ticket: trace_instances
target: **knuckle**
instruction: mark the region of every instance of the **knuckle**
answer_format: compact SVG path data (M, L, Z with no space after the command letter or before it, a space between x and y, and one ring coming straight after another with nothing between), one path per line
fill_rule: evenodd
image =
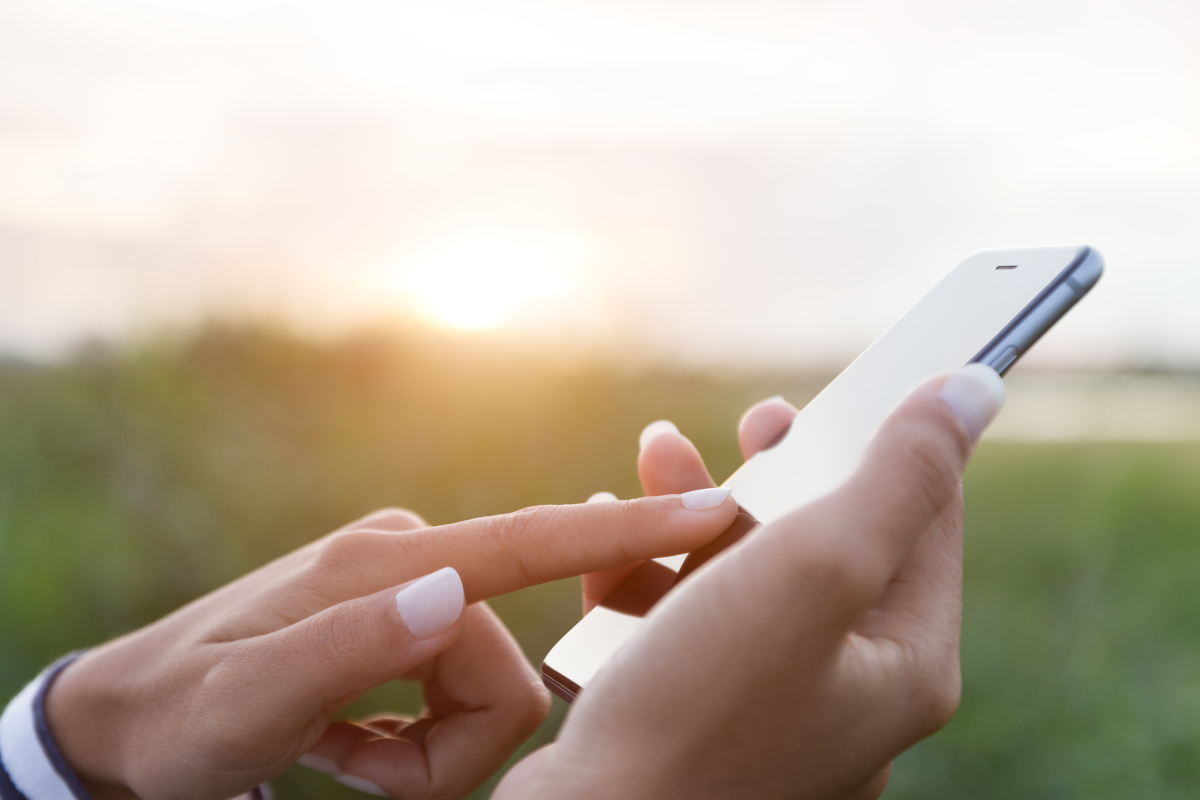
M374 537L371 533L353 529L343 529L330 534L320 541L311 567L319 573L339 572L361 561L369 553Z
M857 551L849 545L847 538L834 535L821 535L820 546L806 547L800 555L799 570L805 583L820 590L820 594L833 604L854 608L874 600L878 587L878 583L870 554Z
M248 680L252 675L253 663L244 651L226 647L221 650L221 656L205 667L200 677L194 684L194 695L202 698L212 696L235 698L239 701L245 701L244 691L249 684Z
M374 511L354 523L351 527L364 528L378 528L395 531L404 531L427 527L428 523L419 515L410 510L397 507L389 507Z
M530 733L537 730L548 717L552 708L552 696L539 679L535 684L532 684L533 697L529 705L529 723L527 727Z
M297 599L318 602L322 608L382 587L390 580L389 575L402 574L404 566L421 547L420 534L406 537L393 532L347 528L329 534L308 546L303 558L289 574L285 584L277 591L294 592ZM385 567L393 563L401 573L393 573Z
M646 519L643 505L631 500L624 500L607 504L591 522L591 528L583 533L592 541L602 540L612 548L612 552L617 563L631 563L644 557L635 551L635 543L640 539L633 533L645 528Z
M341 604L332 607L319 617L310 634L315 644L324 643L324 647L314 648L314 652L327 652L337 665L352 667L363 662L369 650L371 635L361 617L353 612L349 604Z
M525 524L521 517L524 511L520 511L509 514L490 517L485 531L487 541L504 557L511 557L520 563L520 551L519 542Z
M517 702L517 711L515 717L520 735L524 738L536 731L549 715L552 707L551 695L539 679L530 672L514 691Z
M502 676L503 690L494 692L494 709L500 712L508 729L522 740L532 734L547 717L551 709L551 696L538 674L526 658L520 646L499 617L485 601L471 607L471 613L475 623L489 629L496 638L492 645L493 668L495 675Z
M552 505L542 505L528 508L522 511L522 517L525 524L524 534L529 535L535 534L545 528L554 527L560 519L563 513L563 507Z
M533 506L511 513L490 518L488 532L495 545L515 567L522 582L528 585L542 582L541 577L531 566L531 562L525 555L530 542L542 530L554 526L562 512L559 506Z
M962 690L961 672L957 657L940 659L938 663L927 665L921 671L914 692L919 704L918 734L922 737L930 735L940 730L948 724L954 716L961 702Z
M953 681L941 681L938 686L927 688L924 693L924 701L926 710L925 729L924 735L930 735L940 730L948 724L954 716L959 706L961 699L961 680L957 679Z
M828 595L839 600L848 608L858 608L874 602L878 593L878 581L870 563L861 557L856 559L845 554L840 558L827 558L823 567L826 572L825 579Z
M261 725L263 694L259 691L263 665L253 654L241 648L225 647L220 656L194 675L193 688L180 704L184 708L195 708L207 706L215 696L248 712L236 722L221 715L197 713L190 716L200 733L199 741L207 743L209 747L203 749L207 754L216 749L250 754L260 752L270 737Z
M522 509L515 512L500 515L489 518L489 532L497 542L506 545L519 539L526 525L532 509Z

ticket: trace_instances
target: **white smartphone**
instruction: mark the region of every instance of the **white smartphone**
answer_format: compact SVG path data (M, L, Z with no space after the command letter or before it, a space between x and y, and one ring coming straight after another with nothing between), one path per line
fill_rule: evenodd
M850 476L881 422L898 402L923 381L973 362L986 363L1002 375L1097 282L1104 268L1101 255L1088 246L1059 246L985 251L962 262L798 413L787 432L772 446L752 457L722 485L731 487L741 512L731 528L709 545L693 553L645 562L565 635L547 655L540 670L547 687L569 702L578 695L610 656L639 629L644 615L662 596L700 564L757 527L830 492Z

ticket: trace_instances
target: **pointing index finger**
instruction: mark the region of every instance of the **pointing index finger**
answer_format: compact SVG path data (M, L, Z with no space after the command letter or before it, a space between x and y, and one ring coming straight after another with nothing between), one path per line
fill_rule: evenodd
M645 559L688 552L708 542L728 527L738 510L727 489L709 488L685 493L611 502L532 507L508 514L466 521L406 534L423 540L407 548L410 555L430 565L453 566L462 577L469 603L540 583L571 577Z

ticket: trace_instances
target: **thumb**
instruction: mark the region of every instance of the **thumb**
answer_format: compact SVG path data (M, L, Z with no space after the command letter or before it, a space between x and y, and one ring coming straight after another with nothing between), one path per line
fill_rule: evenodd
M761 576L773 575L795 595L790 602L804 602L813 612L812 616L847 621L874 607L914 545L948 505L956 500L962 473L980 435L999 410L1004 400L1003 382L991 368L974 363L950 376L926 383L903 401L881 426L853 477L832 493L775 521L749 542L746 555Z
M457 638L464 605L463 585L457 572L449 566L397 587L340 603L265 637L263 643L269 650L271 663L280 667L283 673L275 684L295 694L295 701L303 705L323 705L400 677L445 651Z

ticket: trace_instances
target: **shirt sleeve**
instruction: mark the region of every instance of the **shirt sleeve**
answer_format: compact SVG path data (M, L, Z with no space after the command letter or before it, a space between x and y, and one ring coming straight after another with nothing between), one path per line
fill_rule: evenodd
M66 762L52 736L45 718L45 696L58 675L83 653L73 653L54 663L23 689L9 704L0 717L0 800L92 800L75 773ZM263 784L237 800L270 800L269 787Z
M82 653L73 653L54 663L23 689L9 704L0 717L0 800L92 800L75 773L66 762L50 734L44 711L46 693L59 674Z

